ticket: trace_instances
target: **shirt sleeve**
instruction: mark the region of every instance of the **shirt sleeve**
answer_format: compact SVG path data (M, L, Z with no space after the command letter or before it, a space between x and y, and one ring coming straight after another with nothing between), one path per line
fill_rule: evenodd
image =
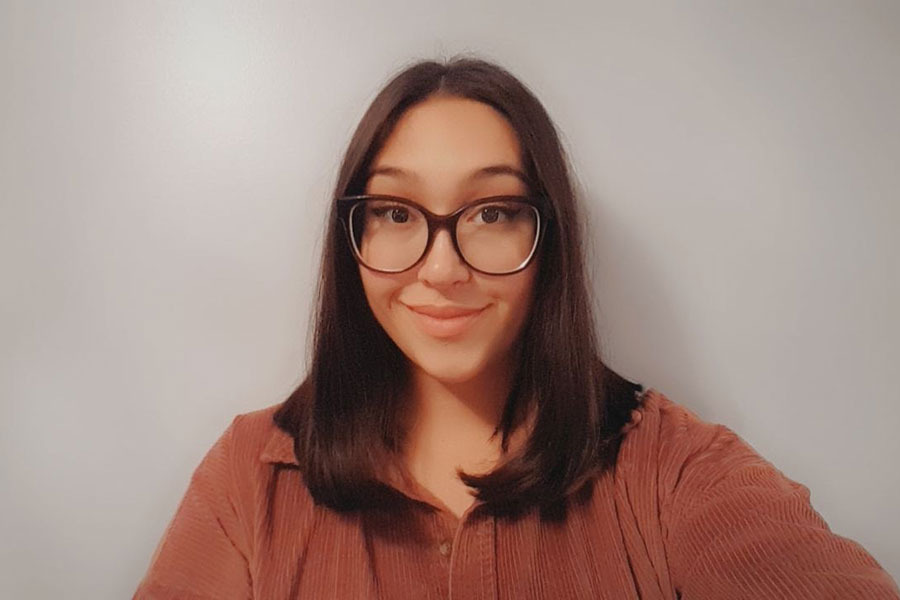
M660 481L664 496L661 506L661 521L670 571L676 589L683 599L834 599L899 600L900 593L892 578L858 543L833 533L820 515L811 507L809 488L787 478L729 428L700 421L687 410L667 402L660 439Z
M133 597L134 600L242 600L252 598L252 590L248 564L248 547L247 538L235 508L233 489L232 449L235 426L242 417L238 416L209 450L193 473L188 488L153 555L148 569Z

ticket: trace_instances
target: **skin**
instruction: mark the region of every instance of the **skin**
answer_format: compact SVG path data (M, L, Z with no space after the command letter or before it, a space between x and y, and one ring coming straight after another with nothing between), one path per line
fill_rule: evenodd
M448 231L440 231L427 255L414 267L400 274L381 274L359 266L366 297L379 323L411 362L411 385L407 392L408 424L404 461L408 474L423 493L460 517L474 502L469 489L457 477L456 468L472 473L488 472L501 457L499 436L493 437L515 370L518 339L530 309L538 258L521 272L502 276L486 275L470 269L456 252ZM507 165L521 171L520 146L515 131L502 115L487 104L455 97L437 96L412 107L403 115L372 164L372 171L388 166L402 169L406 174L374 174L367 182L366 193L396 195L416 201L436 214L447 214L476 199L494 195L516 195L528 193L524 182L512 174L492 174L472 179L470 174L486 166ZM468 329L456 337L436 337L425 332L409 305L446 305L485 308Z

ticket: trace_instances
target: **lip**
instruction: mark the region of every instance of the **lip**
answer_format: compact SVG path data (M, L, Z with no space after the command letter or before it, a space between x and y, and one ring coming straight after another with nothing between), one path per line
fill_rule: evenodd
M420 329L428 335L440 338L447 338L459 335L466 331L487 307L476 309L448 306L415 306L405 305L414 317Z

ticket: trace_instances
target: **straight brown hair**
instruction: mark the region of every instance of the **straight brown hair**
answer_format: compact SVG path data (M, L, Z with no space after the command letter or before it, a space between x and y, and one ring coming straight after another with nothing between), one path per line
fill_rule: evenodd
M408 360L377 322L366 300L358 270L337 216L335 197L364 193L370 165L406 109L436 94L472 99L492 106L508 119L520 142L522 164L533 185L532 193L547 200L553 219L543 239L532 309L522 331L518 372L498 427L504 448L525 406L535 410L534 425L520 451L493 471L483 475L460 474L463 482L474 489L482 510L497 515L518 513L531 507L551 508L615 461L622 432L643 388L611 371L601 359L586 280L579 212L566 158L554 125L540 102L521 81L500 66L475 57L458 56L445 61L418 61L395 75L377 95L358 124L341 163L324 240L310 363L307 377L276 411L273 422L294 438L294 450L304 482L316 502L341 511L396 505L397 492L378 476L396 455L403 439L400 396L409 378Z

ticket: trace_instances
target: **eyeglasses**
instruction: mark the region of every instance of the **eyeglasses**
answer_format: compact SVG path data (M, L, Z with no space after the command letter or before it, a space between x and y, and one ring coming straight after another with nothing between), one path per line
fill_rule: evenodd
M338 216L347 234L355 259L364 266L374 271L385 273L398 273L408 270L420 262L432 245L436 232L441 229L449 230L456 251L468 266L479 272L492 275L512 274L524 269L533 259L550 217L540 199L524 196L493 196L479 199L447 215L437 215L409 199L386 195L359 195L337 198Z

